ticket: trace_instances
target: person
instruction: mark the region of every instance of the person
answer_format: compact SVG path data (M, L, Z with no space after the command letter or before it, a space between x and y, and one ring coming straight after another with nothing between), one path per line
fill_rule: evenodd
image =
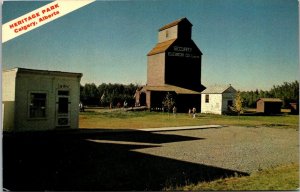
M175 105L173 108L173 115L176 116L177 109Z
M126 107L127 109L127 101L125 100L123 105L125 109Z
M117 108L120 108L121 107L121 103L119 101L117 104Z
M190 117L192 112L192 111L189 107L188 114Z
M81 101L79 104L80 112L84 112L84 107Z
M196 108L194 106L192 110L193 116L194 119L196 116Z

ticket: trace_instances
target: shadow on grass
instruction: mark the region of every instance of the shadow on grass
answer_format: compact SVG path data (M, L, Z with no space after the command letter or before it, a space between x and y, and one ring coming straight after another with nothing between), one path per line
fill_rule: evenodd
M138 131L116 132L98 132L94 130L86 131L41 132L10 134L4 133L3 138L3 186L8 189L13 191L20 190L24 191L41 190L66 190L70 191L79 190L83 191L102 190L160 190L166 187L178 186L187 184L213 180L224 177L236 175L247 175L244 173L205 165L186 162L163 157L140 153L132 150L141 148L154 147L158 147L149 144L158 144L172 142L189 141L203 139L201 138ZM95 140L128 141L148 143L148 144L137 144L99 143L90 141L90 139Z

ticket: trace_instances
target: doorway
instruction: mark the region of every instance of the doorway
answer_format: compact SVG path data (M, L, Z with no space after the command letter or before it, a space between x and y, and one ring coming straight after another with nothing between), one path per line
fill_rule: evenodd
M69 127L70 125L70 101L69 90L59 90L57 91L56 108L56 126L59 127Z
M233 107L233 100L228 100L227 103L227 110L228 110L232 109L230 108Z

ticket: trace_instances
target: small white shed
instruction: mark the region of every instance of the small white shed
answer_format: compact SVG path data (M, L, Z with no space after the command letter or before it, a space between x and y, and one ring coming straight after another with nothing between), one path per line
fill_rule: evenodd
M201 95L201 113L222 114L223 114L229 111L229 106L233 106L235 95L237 91L230 85L225 85L227 86L215 86L209 87L202 92Z
M80 82L82 75L81 73L75 73L56 71L39 70L20 68L9 69L2 72L2 123L4 131L17 131L40 130L49 130L59 128L78 128L79 119Z

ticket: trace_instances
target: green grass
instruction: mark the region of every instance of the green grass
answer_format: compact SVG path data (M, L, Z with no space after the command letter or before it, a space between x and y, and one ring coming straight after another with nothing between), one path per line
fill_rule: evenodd
M277 167L272 169L269 169L252 173L250 176L238 177L234 177L216 180L211 182L204 182L194 185L189 185L181 187L177 187L176 189L168 188L164 189L166 190L225 190L295 190L299 188L299 164L291 164Z
M144 128L169 127L170 126L184 126L203 125L214 124L230 126L239 126L254 127L258 126L280 128L291 128L298 129L299 116L295 115L288 115L284 114L279 116L230 116L222 115L202 114L198 114L196 118L194 119L187 114L182 114L180 113L175 116L171 114L159 112L150 112L146 111L134 112L127 112L120 110L113 111L103 110L96 111L89 111L80 113L80 117L79 128L118 128L122 129L127 128L133 129Z

